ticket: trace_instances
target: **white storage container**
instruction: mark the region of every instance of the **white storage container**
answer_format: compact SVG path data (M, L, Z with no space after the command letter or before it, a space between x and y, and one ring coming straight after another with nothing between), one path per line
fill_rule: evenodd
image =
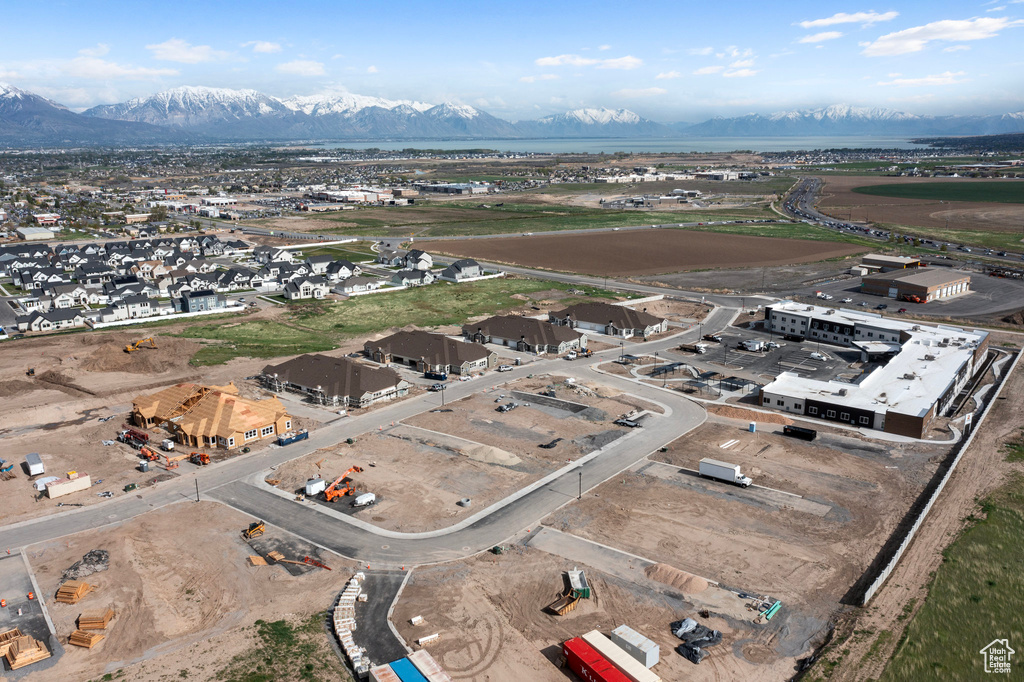
M622 625L611 632L611 640L644 666L649 669L659 662L660 649L659 645L626 625Z

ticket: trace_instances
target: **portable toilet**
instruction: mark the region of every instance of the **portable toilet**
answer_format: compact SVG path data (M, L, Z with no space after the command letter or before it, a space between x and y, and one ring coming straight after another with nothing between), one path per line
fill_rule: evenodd
M40 455L37 453L30 453L26 455L26 463L28 467L29 476L34 476L43 474L45 471Z

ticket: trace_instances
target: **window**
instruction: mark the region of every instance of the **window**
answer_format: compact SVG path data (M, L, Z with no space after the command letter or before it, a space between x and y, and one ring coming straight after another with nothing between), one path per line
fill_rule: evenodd
M870 420L867 416L861 416L859 419L860 423L865 425L869 424Z
M827 410L826 415L829 418L833 418L837 415L836 414L835 410Z
M249 440L256 437L257 435L257 431L258 430L254 429L244 433L244 440Z
M261 428L260 436L265 437L273 433L274 429L273 425Z
M842 412L840 415L840 419L844 421L849 421L850 417L849 413L847 412Z
M780 406L784 406L784 401L780 399L777 400L777 405Z
M796 403L798 404L794 404L794 409L797 410L801 410L802 408L802 404Z
M287 420L285 424L285 428L286 430L290 430L292 428L292 424L290 420Z
M875 335L874 334L873 332L868 332L868 337L871 338Z
M233 447L234 445L234 437L230 437L227 441L227 445L230 447Z
M808 410L808 414L813 415L817 415L818 413L818 408L815 406L809 406L807 412Z

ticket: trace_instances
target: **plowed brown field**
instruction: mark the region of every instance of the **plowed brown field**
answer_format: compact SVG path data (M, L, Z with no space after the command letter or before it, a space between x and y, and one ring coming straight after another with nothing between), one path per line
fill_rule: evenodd
M863 252L863 248L842 243L736 235L675 229L650 229L652 230L578 234L566 234L472 240L439 241L430 243L430 250L440 253L528 267L610 276L645 275L698 269L773 266L816 261Z
M818 207L822 212L840 219L922 227L1020 232L1024 213L1024 205L998 203L926 200L868 195L854 192L853 188L885 184L899 184L984 182L984 180L967 180L960 178L851 177L824 177L825 185Z

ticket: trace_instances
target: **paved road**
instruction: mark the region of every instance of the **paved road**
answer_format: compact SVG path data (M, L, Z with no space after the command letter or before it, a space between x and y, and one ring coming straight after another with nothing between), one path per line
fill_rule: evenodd
M441 403L437 394L428 394L389 405L365 415L339 420L311 433L309 439L284 448L271 448L187 473L157 486L84 508L10 525L0 529L0 547L14 549L106 525L122 522L160 507L193 500L197 483L202 496L214 497L318 544L359 560L388 561L397 564L462 556L497 543L530 525L577 494L579 483L578 472L572 472L527 495L465 529L434 537L382 538L353 519L347 523L317 510L283 499L242 479L262 476L258 472L386 424L410 417ZM705 410L678 394L612 376L602 376L602 382L669 406L673 415L649 419L649 426L635 430L584 466L583 489L592 488L703 421ZM451 401L528 374L554 370L593 379L593 369L582 361L572 364L558 358L531 363L504 374L493 372L468 382L452 382L446 392ZM655 352L676 346L681 339L692 340L697 334L696 328L679 336L632 346L632 352ZM723 329L737 311L717 308L704 324L707 331ZM621 350L615 348L596 353L592 365L616 357Z

